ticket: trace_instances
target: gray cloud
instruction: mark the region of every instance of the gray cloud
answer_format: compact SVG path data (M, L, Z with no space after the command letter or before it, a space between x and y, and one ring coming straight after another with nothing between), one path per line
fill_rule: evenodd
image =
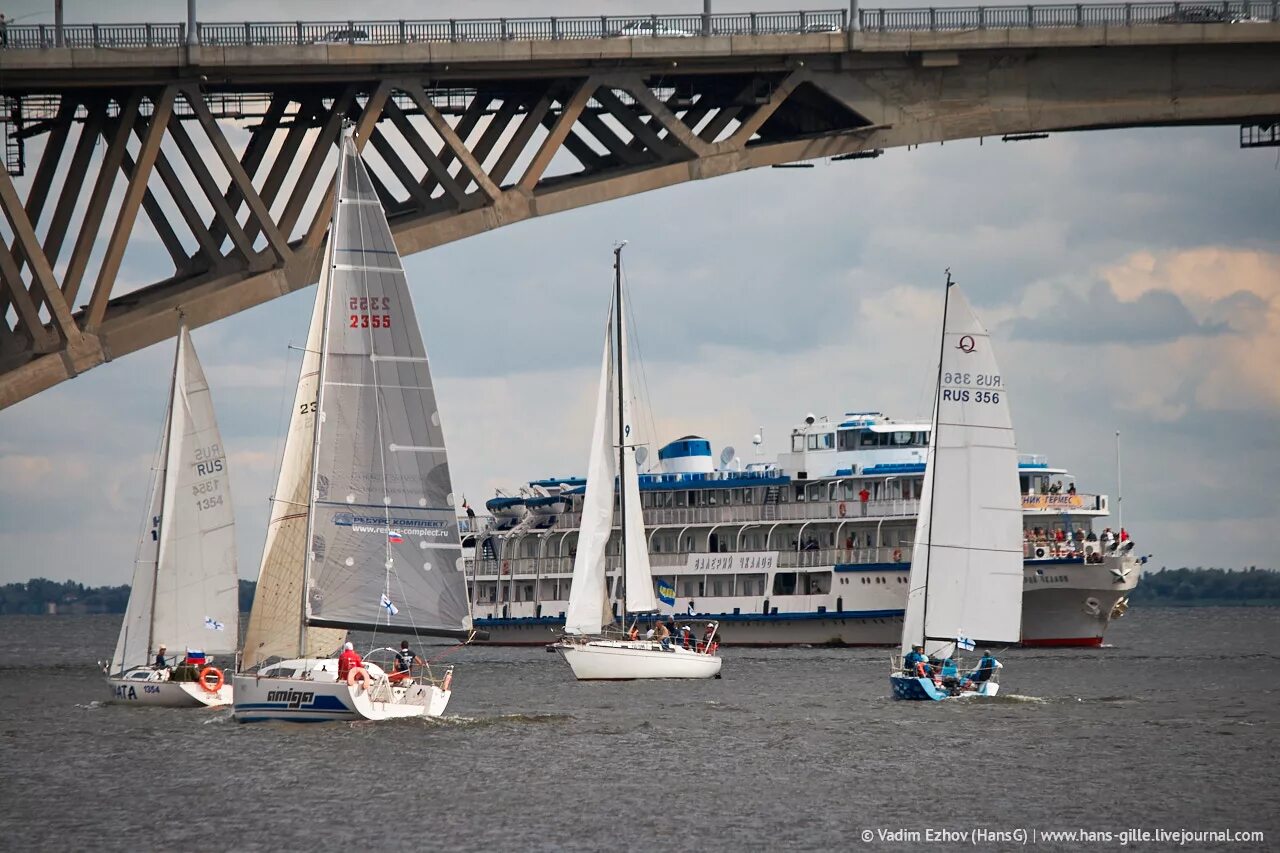
M1050 338L1059 343L1086 346L1108 343L1120 343L1134 345L1162 343L1189 336L1223 334L1230 330L1225 322L1198 322L1178 296L1168 291L1147 291L1131 302L1120 301L1107 283L1097 281L1083 297L1069 291L1060 292L1056 303L1035 316L1022 318L1014 325L1012 336L1020 339L1038 341Z

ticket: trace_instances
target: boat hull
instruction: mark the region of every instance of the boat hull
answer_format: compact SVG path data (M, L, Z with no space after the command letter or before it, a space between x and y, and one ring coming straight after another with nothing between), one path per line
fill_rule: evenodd
M1128 596L1137 585L1140 572L1140 562L1129 556L1108 556L1101 564L1029 564L1024 579L1022 645L1036 647L1096 647L1102 645L1105 632L1112 621L1122 615Z
M109 702L130 705L160 707L216 707L230 705L233 701L233 686L225 683L215 691L210 691L197 682L179 682L164 680L144 680L119 676L113 676L106 679L110 694Z
M326 722L399 719L418 717L440 717L447 705L452 693L431 684L414 684L408 687L392 687L384 681L376 682L368 688L348 685L344 682L327 682L301 678L262 677L238 674L233 678L235 689L234 716L238 722Z
M673 646L664 650L658 643L627 641L602 640L589 642L559 643L555 649L565 658L578 680L696 679L719 677L722 661L718 656L691 651Z
M982 683L976 690L967 691L954 695L944 688L935 685L932 679L901 675L891 675L890 679L893 696L897 700L920 701L938 701L974 697L993 697L999 692L999 683L993 680Z

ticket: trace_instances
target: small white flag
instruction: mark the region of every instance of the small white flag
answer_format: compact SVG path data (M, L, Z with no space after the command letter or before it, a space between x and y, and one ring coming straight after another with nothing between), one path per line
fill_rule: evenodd
M971 651L975 648L975 642L970 638L969 638L962 635L957 637L957 647L962 650Z
M211 617L206 617L204 624L205 628L208 629L218 631L224 631L225 627L224 623L216 620Z
M380 605L387 610L390 616L394 616L398 614L398 610L385 593L383 593L380 598Z

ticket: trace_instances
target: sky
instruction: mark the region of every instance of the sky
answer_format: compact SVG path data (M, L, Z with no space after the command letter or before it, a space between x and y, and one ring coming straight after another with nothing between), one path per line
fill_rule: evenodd
M1019 448L1070 469L1084 492L1117 493L1117 430L1123 479L1124 525L1158 566L1280 567L1280 303L1280 160L1275 149L1240 150L1235 126L1057 134L1034 142L965 141L887 151L880 159L816 163L813 169L759 170L687 184L510 226L404 259L434 373L456 490L478 507L499 488L585 472L603 319L609 300L611 245L626 238L626 273L657 444L694 432L752 462L751 436L763 430L763 459L785 451L788 432L810 412L835 418L850 410L877 410L899 420L928 418L945 273L948 266L991 331L1011 398ZM166 340L0 412L0 583L40 576L99 584L128 583L168 390L174 343ZM255 578L298 365L315 292L312 287L193 331L230 455L241 576ZM126 255L121 279L141 285L169 273L167 258L144 234ZM417 17L497 14L512 4L391 4ZM219 3L219 18L253 7L262 21L261 4Z

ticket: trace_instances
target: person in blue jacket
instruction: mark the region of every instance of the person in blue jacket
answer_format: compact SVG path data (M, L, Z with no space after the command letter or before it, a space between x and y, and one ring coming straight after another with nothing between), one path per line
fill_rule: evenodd
M921 673L918 665L923 665L927 675L928 667L927 659L923 652L923 646L919 645L913 645L911 652L904 657L903 663L903 667L906 672L912 675L919 676Z
M989 650L984 650L983 655L978 664L977 667L969 677L971 682L978 684L988 681L999 666L999 662L994 657Z

